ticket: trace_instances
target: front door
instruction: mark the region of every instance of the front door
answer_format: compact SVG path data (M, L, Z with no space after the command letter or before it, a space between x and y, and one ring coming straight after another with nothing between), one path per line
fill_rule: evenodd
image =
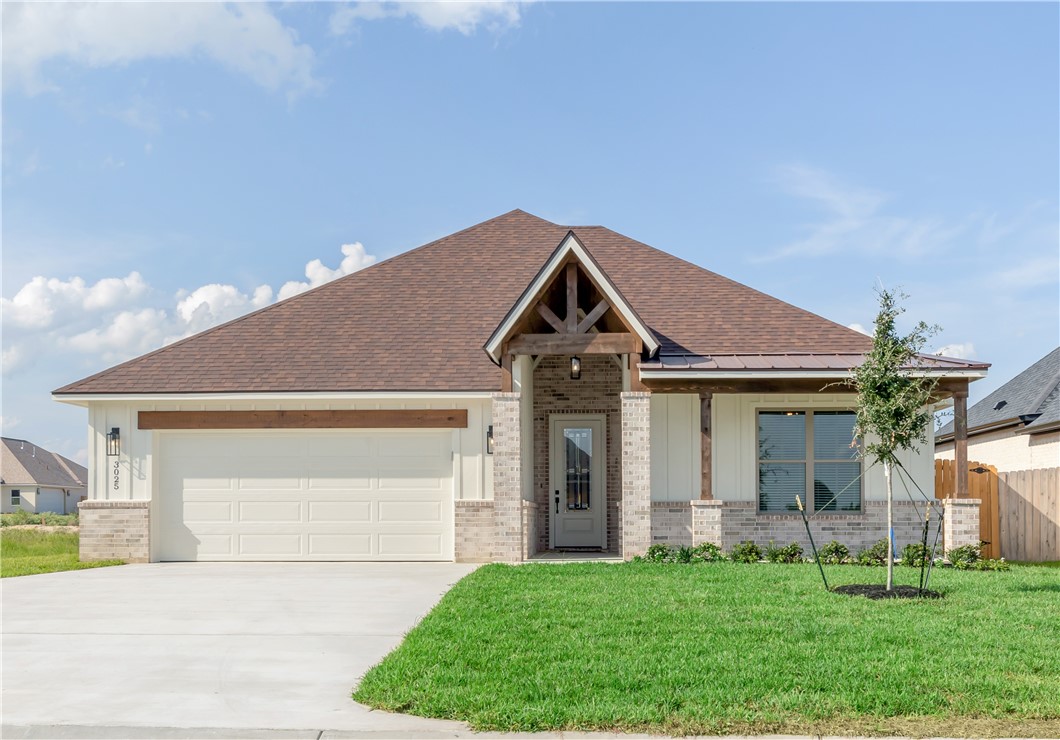
M553 547L606 547L605 420L603 416L570 416L556 415L551 418L550 450L551 468L551 543Z

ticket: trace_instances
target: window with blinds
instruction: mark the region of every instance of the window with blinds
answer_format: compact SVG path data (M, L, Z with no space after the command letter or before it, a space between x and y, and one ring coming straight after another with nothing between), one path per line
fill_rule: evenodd
M811 511L847 512L856 513L861 511L861 465L854 439L854 413L847 411L758 411L758 508L761 513L797 512L796 496L800 497Z

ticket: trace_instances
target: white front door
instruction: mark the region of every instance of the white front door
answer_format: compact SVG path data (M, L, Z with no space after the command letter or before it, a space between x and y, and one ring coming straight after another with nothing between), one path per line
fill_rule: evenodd
M551 470L551 541L553 547L595 547L606 548L606 480L605 417L556 415L551 418L550 450Z

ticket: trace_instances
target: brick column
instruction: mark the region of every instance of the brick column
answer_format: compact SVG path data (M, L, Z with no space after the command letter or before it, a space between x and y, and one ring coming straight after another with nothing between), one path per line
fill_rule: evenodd
M650 436L650 392L621 392L621 442L622 504L621 508L622 524L622 555L627 560L636 555L643 555L651 543Z
M692 500L691 504L692 514L692 544L697 545L708 542L722 546L722 510L724 502L716 500Z
M149 524L150 500L86 500L79 503L79 560L86 561L117 559L137 563L150 562L150 528Z
M521 455L520 392L500 392L492 395L492 415L494 442L494 513L496 525L496 538L493 557L500 562L520 562L523 558L523 522L521 476Z
M943 546L946 553L955 548L971 544L978 544L980 540L980 524L979 519L981 500L968 498L964 499L947 498L943 500L944 511L943 528Z

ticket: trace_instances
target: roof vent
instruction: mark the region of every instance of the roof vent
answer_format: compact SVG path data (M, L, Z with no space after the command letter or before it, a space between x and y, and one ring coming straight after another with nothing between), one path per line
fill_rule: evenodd
M1007 405L1007 400L1002 400L993 405L993 410L998 411Z

